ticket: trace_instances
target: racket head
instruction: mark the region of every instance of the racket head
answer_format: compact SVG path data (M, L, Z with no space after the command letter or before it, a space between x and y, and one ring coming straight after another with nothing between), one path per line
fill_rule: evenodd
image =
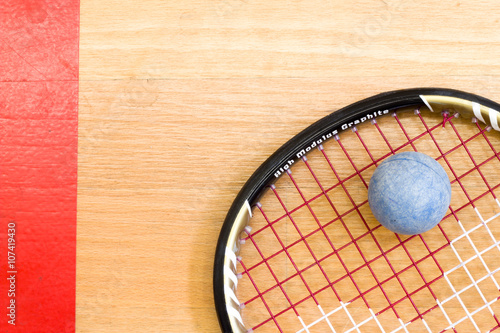
M336 111L313 124L288 141L263 163L248 180L237 196L228 212L220 233L215 255L213 282L215 304L221 329L225 332L245 332L251 327L245 327L241 314L241 304L236 295L238 283L238 272L240 245L240 239L247 229L252 216L252 209L259 209L259 198L269 189L274 190L274 182L288 174L293 166L305 159L309 152L315 150L330 140L336 140L343 132L352 130L371 122L376 123L378 118L390 116L396 111L403 110L410 111L417 107L428 109L436 114L447 113L454 115L458 114L462 117L476 119L497 130L498 126L500 105L481 96L457 90L438 88L417 88L387 92L363 100Z

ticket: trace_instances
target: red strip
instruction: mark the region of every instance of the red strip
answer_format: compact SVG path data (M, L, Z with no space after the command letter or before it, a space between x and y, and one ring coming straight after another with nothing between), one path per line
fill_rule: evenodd
M0 332L75 332L76 224L77 150L78 64L79 0L3 0L0 9L0 284Z

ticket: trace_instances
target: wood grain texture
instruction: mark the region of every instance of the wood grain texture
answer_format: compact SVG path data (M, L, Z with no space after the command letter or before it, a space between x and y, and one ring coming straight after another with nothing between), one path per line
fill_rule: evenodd
M216 239L227 209L246 179L274 150L305 126L336 109L382 91L419 86L440 86L466 90L500 101L500 37L499 8L496 1L422 1L404 0L347 2L338 0L316 1L284 0L270 2L253 0L125 1L81 0L77 289L77 332L219 332L212 296L212 265Z

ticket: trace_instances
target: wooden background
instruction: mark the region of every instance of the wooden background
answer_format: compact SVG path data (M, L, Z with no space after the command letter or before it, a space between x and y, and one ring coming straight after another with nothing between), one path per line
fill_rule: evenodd
M382 91L411 87L436 86L462 89L500 101L500 7L497 0L467 1L366 0L360 1L326 0L188 0L176 1L154 0L81 0L77 283L77 332L219 332L212 296L212 265L215 246L221 224L234 197L247 178L266 157L302 128L333 110Z

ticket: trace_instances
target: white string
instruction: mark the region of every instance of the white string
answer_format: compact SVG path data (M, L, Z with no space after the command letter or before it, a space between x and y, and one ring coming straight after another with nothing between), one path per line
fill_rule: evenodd
M471 314L472 316L478 313L487 307L491 306L494 303L499 299L497 298L495 298L495 299L486 304L472 312ZM455 327L460 323L467 319L467 316L465 316L454 323L448 327L443 331L445 331L453 327ZM480 332L479 329L478 332Z
M489 275L491 272L488 267L483 258L479 253L475 245L472 240L467 233L466 237L474 250L476 254L476 255L480 260L483 265L486 269ZM473 283L476 289L480 295L484 303L488 303L484 295L474 279L471 274L469 270L465 265L464 268L467 274ZM459 225L465 233L465 229L460 221L459 220ZM493 316L494 314L493 310L489 307L490 312Z
M400 329L404 329L406 333L409 333L407 329L407 326L412 322L409 322L405 324L401 318L399 318L399 321L401 326L391 332L391 333L398 332Z
M458 294L460 294L466 291L472 287L474 286L472 284L468 286L459 291L445 299L441 304L444 304L448 302L454 298ZM481 282L495 274L500 271L500 267L495 270L490 273L492 274L488 274L484 276L476 281L477 283L481 283Z
M335 331L328 317L329 316L326 316L321 306L318 303L318 307L323 317L326 321L332 331L333 332L335 333Z
M421 319L427 329L428 332L431 333L432 333L432 332L424 318L422 316L422 319Z
M307 326L305 324L303 320L299 315L298 318L306 332L310 333Z
M385 331L380 323L378 319L375 315L375 314L371 308L369 308L369 310L372 316L376 322L383 333L385 333Z
M346 331L346 333L353 332L351 331L358 330L359 332L359 327L360 327L366 323L372 320L373 319L372 317L368 317L368 318L361 322L357 325Z
M360 326L356 325L356 324L351 315L345 304L342 302L340 302L342 307L343 307L346 313L354 326L357 331L357 332L361 333L360 332L358 327Z
M498 216L500 216L500 213L497 214L492 217L487 221L484 221L484 220L476 207L475 210L477 214L481 220L483 225L493 241L493 242L497 244L497 248L499 251L500 253L500 246L498 246L499 242L497 241L487 223L491 221ZM500 287L495 278L492 275L492 279L497 289L500 289ZM499 207L500 207L500 202L497 200L499 199L495 199L496 202Z
M443 307L441 302L437 299L436 300L436 301L438 305L448 322L450 326L448 327L452 327L452 325L453 325L451 320L447 313Z
M324 315L315 321L311 323L311 324L307 326L309 328L315 325L338 311L343 309L342 305L341 307L340 305L339 307ZM300 329L302 330L297 331L297 333L300 333L304 331L304 329Z
M479 333L479 328L473 317L475 313L477 313L482 310L488 308L489 312L494 316L494 312L490 305L497 301L498 297L488 302L479 285L482 281L490 277L498 288L498 284L493 275L500 270L500 268L491 271L481 255L495 248L500 249L500 243L495 238L487 224L499 216L500 212L489 219L485 221L477 209L473 208L480 219L482 223L467 231L464 227L461 221L456 221L464 233L453 240L450 245L460 264L444 273L444 277L454 294L442 302L437 301L439 307L447 320L449 324L448 329L457 325L464 320L469 319ZM471 288L475 288L478 292L484 303L480 308L470 312L461 299L460 294ZM480 253L469 235L483 226L493 240L493 244ZM456 322L452 323L448 314L442 305L453 299L457 299L461 305L466 314ZM472 283L458 292L448 277L449 275L462 267ZM455 243L464 238L468 240L474 251L475 255L464 261L461 257L456 248ZM482 265L486 268L487 274L478 280L475 280L466 265L477 258L481 261ZM500 203L496 200L496 201L500 208Z
M452 289L455 294L455 296L458 301L462 307L466 314L466 318L465 316L464 319L467 318L471 321L478 332L479 332L479 327L478 329L477 325L472 317L472 316L463 302L460 296L460 293L457 293L453 285L448 278L446 274L445 277L445 278L449 285Z

